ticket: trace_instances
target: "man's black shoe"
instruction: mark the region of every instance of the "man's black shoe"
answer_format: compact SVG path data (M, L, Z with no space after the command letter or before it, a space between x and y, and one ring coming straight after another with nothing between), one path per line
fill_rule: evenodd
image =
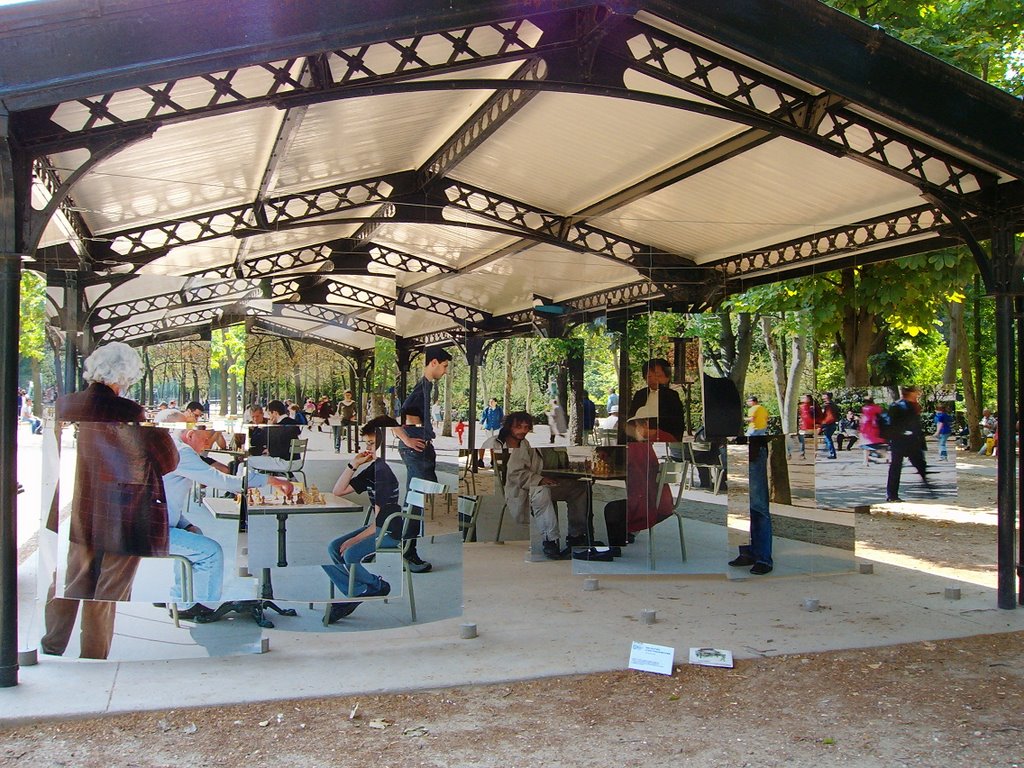
M390 584L381 578L380 586L375 590L369 591L362 596L364 597L383 597L389 595L391 590Z
M742 567L754 565L757 561L753 556L745 554L740 554L739 556L729 562L728 565L734 567Z
M431 563L424 561L415 553L408 553L405 558L408 565L408 569L414 573L425 573L431 571L432 567Z
M179 620L194 620L201 617L207 616L214 613L214 610L200 603L195 603L190 609L178 612L178 616Z
M763 562L757 562L751 567L749 572L754 575L764 575L769 573L773 570L773 566Z
M563 560L568 559L571 555L571 549L567 548L563 550L560 548L558 540L545 540L542 545L543 553L548 559L555 560Z
M336 603L331 605L330 611L327 622L328 625L332 624L349 615L360 605L359 601Z
M902 503L903 501L901 498L897 497L887 497L886 500L887 503Z
M572 553L572 559L582 560L610 562L615 558L609 548L605 547L599 548L592 547L585 549L580 549Z

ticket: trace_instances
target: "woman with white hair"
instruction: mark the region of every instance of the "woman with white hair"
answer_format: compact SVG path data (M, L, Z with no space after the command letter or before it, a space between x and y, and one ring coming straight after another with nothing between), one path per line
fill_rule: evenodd
M90 385L83 391L64 395L56 403L56 418L66 422L78 422L77 464L70 525L68 561L63 598L54 598L55 583L46 606L46 634L42 640L43 653L63 655L75 623L80 598L86 600L81 626L81 656L87 658L107 658L112 637L116 601L130 600L132 583L141 557L168 555L168 513L162 477L177 467L179 455L168 430L138 426L145 418L143 407L121 395L142 376L142 364L137 352L126 344L115 342L96 349L85 361L83 375ZM58 519L52 515L46 527L56 532Z

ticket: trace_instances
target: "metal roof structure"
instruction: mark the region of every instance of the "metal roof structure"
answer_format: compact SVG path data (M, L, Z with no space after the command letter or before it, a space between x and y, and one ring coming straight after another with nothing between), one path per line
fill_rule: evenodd
M999 606L1014 608L1015 462L1016 350L1014 305L1024 284L1012 237L1024 229L1024 111L1021 101L814 0L414 0L403 2L220 0L39 0L0 8L0 376L0 468L0 686L17 684L16 422L18 281L22 267L47 273L54 321L73 352L110 340L144 343L199 334L244 320L255 331L294 335L366 358L378 335L393 336L406 345L522 333L543 324L553 334L578 318L650 308L698 311L752 285L962 244L971 250L996 301L999 396Z
M565 317L647 304L698 311L749 285L987 238L993 213L1024 222L1024 115L1018 100L817 2L802 0L731 2L408 2L402 3L104 2L40 2L0 9L1 94L14 155L32 166L31 206L21 210L19 250L30 269L78 272L85 290L78 316L94 342L170 338L247 317L252 326L320 336L352 350L372 348L375 334L430 341L470 333L507 334L532 325L537 303L557 304Z

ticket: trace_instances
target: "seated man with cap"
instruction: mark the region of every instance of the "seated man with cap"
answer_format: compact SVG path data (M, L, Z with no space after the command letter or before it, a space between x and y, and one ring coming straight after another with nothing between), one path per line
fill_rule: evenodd
M179 458L178 466L171 472L163 476L169 522L169 554L185 556L191 561L193 570L193 596L195 600L220 601L223 579L223 552L219 543L203 534L201 529L189 521L185 514L192 495L192 485L196 483L234 493L242 493L244 478L224 473L204 462L201 454L211 448L218 436L217 431L195 428L185 430L175 435ZM248 487L261 487L269 485L281 488L286 495L292 493L292 484L285 480L250 471L248 477ZM179 618L192 619L199 618L214 611L195 601L179 612ZM181 598L180 574L175 568L175 584L172 600Z

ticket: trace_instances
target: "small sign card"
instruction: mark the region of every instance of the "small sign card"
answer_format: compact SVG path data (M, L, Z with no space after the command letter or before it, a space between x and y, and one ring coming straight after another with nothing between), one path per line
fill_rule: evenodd
M632 644L628 668L672 676L674 657L674 648L634 641Z
M733 655L731 651L722 649L708 648L690 648L689 653L689 664L716 667L733 668Z

